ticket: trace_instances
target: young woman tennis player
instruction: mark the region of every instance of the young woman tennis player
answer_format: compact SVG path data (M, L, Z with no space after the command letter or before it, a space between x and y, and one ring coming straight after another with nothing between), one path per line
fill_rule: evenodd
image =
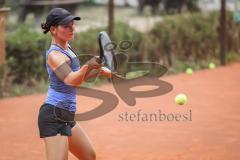
M46 51L46 65L49 76L49 81L50 83L46 99L42 106L39 108L38 123L40 138L44 139L46 150L47 160L68 160L68 150L80 160L95 160L96 156L95 151L89 139L86 134L80 126L74 119L74 114L76 110L76 87L78 87L87 79L96 76L96 72L91 74L91 70L95 70L100 74L109 78L110 73L102 68L99 62L99 57L94 57L85 64L81 65L78 59L68 43L70 41L74 39L74 20L80 20L80 17L74 16L68 11L62 8L54 8L49 12L45 23L41 24L45 34L50 31L52 39L50 48ZM60 113L58 117L56 113Z

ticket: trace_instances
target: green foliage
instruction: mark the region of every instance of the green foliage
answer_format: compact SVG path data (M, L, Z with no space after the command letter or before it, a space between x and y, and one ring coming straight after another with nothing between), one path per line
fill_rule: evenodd
M13 80L18 83L24 83L31 84L31 79L33 78L38 79L45 78L46 80L45 59L45 52L50 42L50 37L46 36L41 33L35 32L30 30L26 27L23 26L19 28L14 32L7 35L7 48L6 46L7 53L8 65L11 71L11 75L14 75L15 79Z
M230 52L235 53L239 53L240 55L240 45L239 47L240 41L240 24L235 22L234 19L234 13L232 12L228 12L227 17L227 23L226 21L227 25L226 33L227 41L227 51Z
M212 56L216 56L218 50L217 27L216 16L203 16L199 14L194 14L185 17L183 16L174 16L166 17L163 22L158 23L150 32L150 37L151 41L149 43L156 45L150 47L157 48L155 57L160 58L160 55L164 55L173 54L178 58L184 60L192 60L205 59Z
M128 55L129 57L129 61L139 61L138 57L140 57L141 56L139 51L140 49L140 44L142 43L143 37L143 33L140 32L132 28L128 25L125 23L121 22L117 22L116 24L115 22L114 39L115 43L116 41L117 47L117 53L124 53ZM119 47L123 41L128 41L132 42L132 47L126 50L122 49Z
M14 83L14 79L16 79L16 77L15 76L11 74L11 71L8 65L7 66L8 62L7 62L4 64L0 65L0 98L2 97L17 96L39 92L46 92L48 87L47 81L43 79L37 80L33 78L32 78L28 81L31 81L32 85L30 87L28 83L17 84L19 83Z
M235 62L236 61L240 62L240 53L233 52L229 52L228 51L227 56L226 58L228 63Z
M188 67L198 70L203 68L207 68L208 63L211 61L217 64L219 53L219 41L218 37L219 31L218 13L203 14L194 14L182 16L165 16L162 22L157 23L149 33L141 33L124 23L120 22L115 23L113 39L117 46L117 53L124 53L128 55L130 61L150 61L159 62L164 65L168 65L170 74L184 71ZM45 53L50 44L50 35L45 35L41 33L29 30L27 26L20 26L13 32L7 33L7 60L6 64L0 66L0 96L19 95L23 93L32 93L35 91L41 91L46 90L47 83L47 74L45 66ZM98 37L99 31L106 31L107 29L103 28L91 29L85 32L80 32L75 35L75 40L70 43L78 55L86 54L99 55ZM227 48L227 61L230 62L240 58L240 25L233 22L233 14L229 12L227 19L227 37L228 41ZM126 50L120 49L120 43L125 40L132 41L132 47ZM127 73L129 77L141 76L142 72ZM96 84L101 84L104 80L100 78L96 80ZM85 84L90 86L93 84Z

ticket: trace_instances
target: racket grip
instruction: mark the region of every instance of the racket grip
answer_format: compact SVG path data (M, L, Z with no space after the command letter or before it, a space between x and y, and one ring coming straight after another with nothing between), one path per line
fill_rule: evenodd
M98 64L102 64L102 59L98 57L97 56L96 61Z

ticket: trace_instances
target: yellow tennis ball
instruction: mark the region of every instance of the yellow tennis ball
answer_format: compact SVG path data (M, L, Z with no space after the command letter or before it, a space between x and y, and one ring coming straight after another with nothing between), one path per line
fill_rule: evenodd
M193 74L193 69L189 67L189 68L186 69L186 74L190 74L189 75Z
M185 104L187 101L187 96L184 94L178 94L175 98L175 100L176 104L181 105Z
M217 68L216 67L216 65L215 64L211 62L211 64L210 62L208 67L211 69Z

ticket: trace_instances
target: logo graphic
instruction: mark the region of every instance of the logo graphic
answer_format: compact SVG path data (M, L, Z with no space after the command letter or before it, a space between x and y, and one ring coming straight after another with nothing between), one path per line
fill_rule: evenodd
M128 55L125 51L132 47L132 42L125 40L119 44L120 53L114 55L117 61L117 65L116 72L127 77L127 74L135 72L145 73L133 78L127 78L123 80L119 80L113 76L110 80L115 90L118 95L124 102L130 106L136 106L136 98L141 98L153 97L163 95L168 93L174 88L171 84L158 78L162 76L166 73L168 69L164 66L158 63L152 62L133 62L129 61ZM85 96L102 100L101 104L93 109L84 113L79 113L75 114L75 121L84 121L94 119L102 116L110 112L116 108L119 102L118 98L113 94L109 92L92 88L82 87L76 87L77 93L79 95ZM67 75L72 72L72 70L67 61L55 70L53 74L56 74L63 81ZM79 58L81 63L85 62L95 56L94 55L82 54L72 60L72 63L79 63ZM153 85L159 87L153 90L141 91L131 91L130 89L137 86L142 86L145 85ZM107 43L104 47L105 50L111 51L117 49L117 44L110 42L112 43ZM57 87L55 90L58 91Z

